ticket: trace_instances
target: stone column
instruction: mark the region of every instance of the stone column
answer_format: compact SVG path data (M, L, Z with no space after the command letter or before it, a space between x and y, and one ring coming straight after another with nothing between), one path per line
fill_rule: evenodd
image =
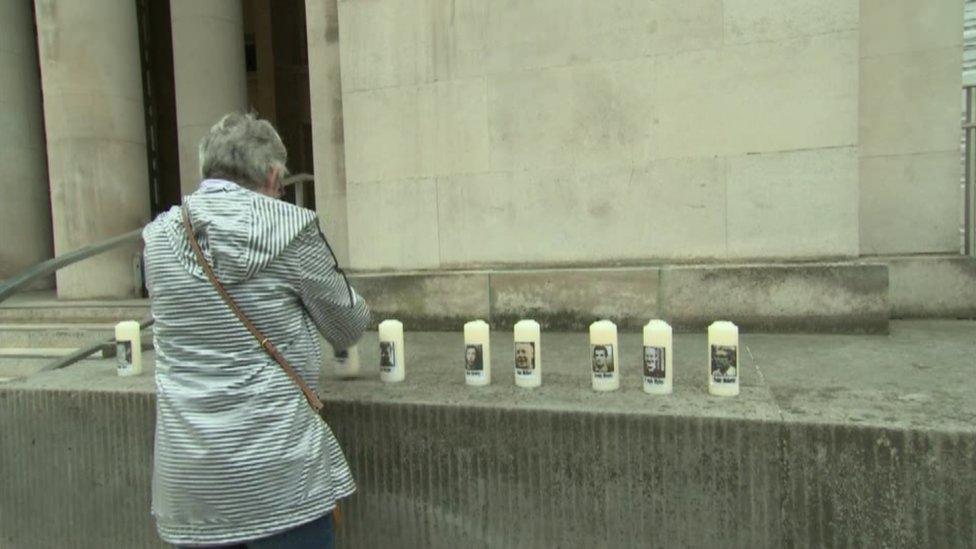
M174 75L179 147L181 186L184 196L196 190L200 181L198 154L198 145L201 138L222 115L232 111L241 111L247 109L246 76L242 6L240 0L171 0Z
M53 253L49 194L47 181L44 130L36 45L30 4L19 0L0 0L0 198L0 234L4 235L0 251L0 281L28 267L51 257Z
M349 266L349 255L343 119L339 48L339 26L336 0L305 0L307 29L309 77L311 104L316 206L320 220L341 265Z
M44 106L55 253L60 254L142 227L149 219L149 198L146 139L136 7L132 0L91 0L83 2L36 0L35 5ZM60 271L57 276L59 297L77 298L132 296L136 290L132 262L139 249L135 246L97 256Z

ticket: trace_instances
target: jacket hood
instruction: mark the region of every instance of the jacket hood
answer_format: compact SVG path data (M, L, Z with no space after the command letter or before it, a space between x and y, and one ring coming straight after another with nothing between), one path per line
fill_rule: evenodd
M184 204L188 205L196 236L205 256L219 279L227 285L242 282L253 277L277 258L308 225L318 221L315 212L246 189L228 181L218 180L205 180L194 194L184 197ZM207 280L204 270L199 266L182 224L181 207L175 206L155 220L146 230L157 228L163 231L174 253L187 272L200 279Z

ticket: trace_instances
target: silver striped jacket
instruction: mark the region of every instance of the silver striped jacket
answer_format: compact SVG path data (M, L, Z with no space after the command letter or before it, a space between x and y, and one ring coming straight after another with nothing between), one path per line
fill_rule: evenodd
M157 419L155 437L152 509L162 539L180 545L229 543L265 537L319 517L356 489L348 466L333 433L311 409L298 388L263 350L221 299L197 264L182 226L178 207L159 216L144 229L146 278L155 325ZM255 193L228 181L208 180L193 194L184 199L189 206L197 236L209 262L239 306L269 338L314 390L322 358L318 336L320 332L338 349L354 345L370 321L367 306L341 276L312 211Z

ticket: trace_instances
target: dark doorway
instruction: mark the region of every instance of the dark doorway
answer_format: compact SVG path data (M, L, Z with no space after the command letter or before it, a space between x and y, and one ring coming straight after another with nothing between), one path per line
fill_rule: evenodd
M262 117L272 122L278 131L288 151L288 166L292 173L312 174L314 169L313 158L308 64L304 0L243 0L249 105ZM313 185L305 185L302 206L315 209ZM288 188L285 200L296 203L296 188Z
M150 206L153 217L181 202L180 177L171 24L169 0L136 0L140 42L147 144L148 171L150 190Z

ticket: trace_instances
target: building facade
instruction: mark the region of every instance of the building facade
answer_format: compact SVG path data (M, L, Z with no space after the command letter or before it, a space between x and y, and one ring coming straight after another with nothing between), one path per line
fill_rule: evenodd
M122 0L84 2L3 0L0 36L4 158L2 228L7 235L0 278L37 261L133 229L196 187L196 146L203 131L226 111L252 108L278 124L298 171L315 171L314 203L342 263L361 273L488 271L518 269L703 264L857 262L877 258L913 261L960 256L965 205L959 149L963 48L963 1L743 0L562 0L508 1L316 0L283 3L251 0L153 2ZM134 294L131 249L79 264L58 274L57 291L63 297L121 296Z

